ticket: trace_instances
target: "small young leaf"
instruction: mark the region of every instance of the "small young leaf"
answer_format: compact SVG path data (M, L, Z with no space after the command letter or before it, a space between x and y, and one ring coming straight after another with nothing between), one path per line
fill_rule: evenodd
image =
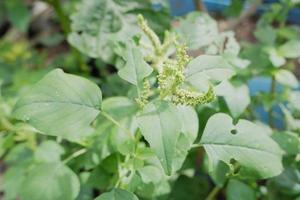
M115 188L109 192L108 192L102 194L94 200L138 200L138 198L132 193L128 191L121 189Z
M290 40L284 44L283 45L279 47L279 50L284 57L289 58L295 58L300 57L300 40Z
M126 51L124 57L124 59L126 62L125 66L118 71L118 75L123 79L134 85L138 86L142 81L143 79L151 74L153 70L150 65L149 65L144 61L143 56L141 52L137 47L132 44L128 42L126 46L127 46Z
M250 96L248 87L245 84L237 86L233 85L231 82L227 81L223 81L221 84L216 87L216 91L217 95L222 96L223 96L230 111L233 117L237 118L241 115L250 103Z
M94 120L99 113L99 110L102 99L101 92L97 85L83 78L65 73L61 69L57 69L50 72L41 80L26 94L19 100L15 106L13 113L16 118L27 122L39 130L42 134L51 135L73 140L83 137L92 132L92 129L89 124Z
M285 131L287 132L277 132L272 135L272 138L278 143L281 148L285 151L286 155L295 155L299 153L300 151L300 138L296 133Z
M47 163L45 164L41 164L34 167L30 170L24 181L22 185L21 192L21 199L26 200L74 200L79 193L79 187L80 189L79 181L75 173L66 166L61 163Z
M234 159L241 167L239 173L242 176L254 178L266 178L278 175L283 169L281 161L282 156L282 152L279 146L267 135L260 132L260 127L246 120L241 120L235 125L233 125L231 117L225 114L219 113L212 116L208 121L201 139L200 143L204 145L204 147L208 154L209 158L209 165L210 171L214 170L219 160L220 160L230 165Z
M283 69L278 70L275 74L275 77L276 81L283 85L293 88L297 88L299 85L299 83L295 75L290 71Z

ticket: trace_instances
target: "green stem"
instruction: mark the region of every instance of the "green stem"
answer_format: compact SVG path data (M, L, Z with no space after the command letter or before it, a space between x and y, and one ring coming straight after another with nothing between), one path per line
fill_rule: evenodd
M200 144L193 144L192 143L191 148L199 148L203 146Z
M269 94L270 92L271 101L273 105L273 101L275 100L276 82L275 77L276 76L272 75L272 78L270 90ZM274 125L274 121L273 110L272 104L271 106L269 112L268 111L269 123L270 127L272 127L273 129Z
M68 163L69 161L87 152L87 149L81 149L77 151L72 154L64 160L63 161L64 164Z
M62 8L60 0L43 0L46 2L51 5L54 9L56 14L57 14L59 21L60 24L63 30L65 37L69 36L68 35L71 31L70 21L67 15L65 15L63 8ZM80 67L82 71L86 72L90 71L89 70L80 52L76 49L72 47L71 48L71 52L76 60L77 63Z
M14 130L14 128L13 124L6 119L7 118L1 117L0 118L0 123L3 127L5 130Z
M134 140L134 136L131 132L131 131L124 127L110 115L107 113L103 111L101 112L102 116L103 116L110 121L120 128L126 133L129 134L127 135L131 137L130 138Z
M205 200L214 200L222 188L217 186L215 186L211 192L209 194Z

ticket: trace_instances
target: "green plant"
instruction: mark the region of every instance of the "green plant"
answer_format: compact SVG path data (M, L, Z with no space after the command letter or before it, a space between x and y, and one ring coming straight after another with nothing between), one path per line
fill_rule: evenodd
M47 61L37 56L26 43L0 42L0 157L7 166L0 189L4 194L4 200L20 199L25 200L85 200L188 199L260 199L264 200L275 199L293 200L299 197L299 118L299 92L294 90L298 82L291 71L292 64L298 57L298 28L284 25L286 17L278 16L292 6L289 1L275 5L262 17L255 32L258 42L252 45L245 43L242 50L232 31L220 32L216 21L205 13L193 12L180 19L177 26L170 28L167 8L163 5L160 11L152 11L150 1L92 0L79 2L69 21L62 4L55 0L49 0L56 13L60 25L70 45L79 50L70 50L62 60L55 61L64 69L38 67ZM251 96L247 81L259 75L273 77L270 91ZM279 105L286 118L286 126L280 130L276 125L275 103ZM262 123L254 108L263 105L270 117L269 124ZM71 68L63 66L71 63L85 66L80 76L77 67ZM283 90L276 92L276 84L283 84ZM192 57L195 49L200 55ZM78 61L76 55L83 59Z

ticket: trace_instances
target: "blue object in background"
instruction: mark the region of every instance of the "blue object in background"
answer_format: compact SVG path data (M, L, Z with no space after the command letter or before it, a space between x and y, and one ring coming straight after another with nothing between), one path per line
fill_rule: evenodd
M271 79L267 77L255 77L248 81L248 86L250 91L250 95L252 96L256 95L261 92L266 93L270 92L271 84ZM273 108L274 120L274 126L279 129L283 129L284 127L284 116L279 106L274 104ZM267 124L269 122L269 118L268 113L263 107L264 106L260 106L256 107L254 112L256 113L258 118L263 122ZM280 93L283 89L278 83L275 90Z
M222 12L226 7L230 6L231 2L231 0L204 0L203 2L208 11L213 12Z
M193 0L169 0L170 4L170 7L172 16L179 16L187 14L189 12L196 10L196 8L195 4Z
M172 16L179 16L184 15L192 11L196 10L196 8L194 0L169 0L170 4L171 12ZM208 11L213 12L222 12L231 4L231 0L202 0ZM288 21L292 23L299 24L300 24L300 10L299 8L295 8L289 11ZM268 9L272 2L273 3L278 2L278 0L264 0L264 3L258 9L258 13L264 12L264 11Z

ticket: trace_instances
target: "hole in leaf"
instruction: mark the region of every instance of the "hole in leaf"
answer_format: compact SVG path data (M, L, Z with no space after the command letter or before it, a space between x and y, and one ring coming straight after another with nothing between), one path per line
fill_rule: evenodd
M237 130L235 129L233 129L229 132L234 135L237 134Z

